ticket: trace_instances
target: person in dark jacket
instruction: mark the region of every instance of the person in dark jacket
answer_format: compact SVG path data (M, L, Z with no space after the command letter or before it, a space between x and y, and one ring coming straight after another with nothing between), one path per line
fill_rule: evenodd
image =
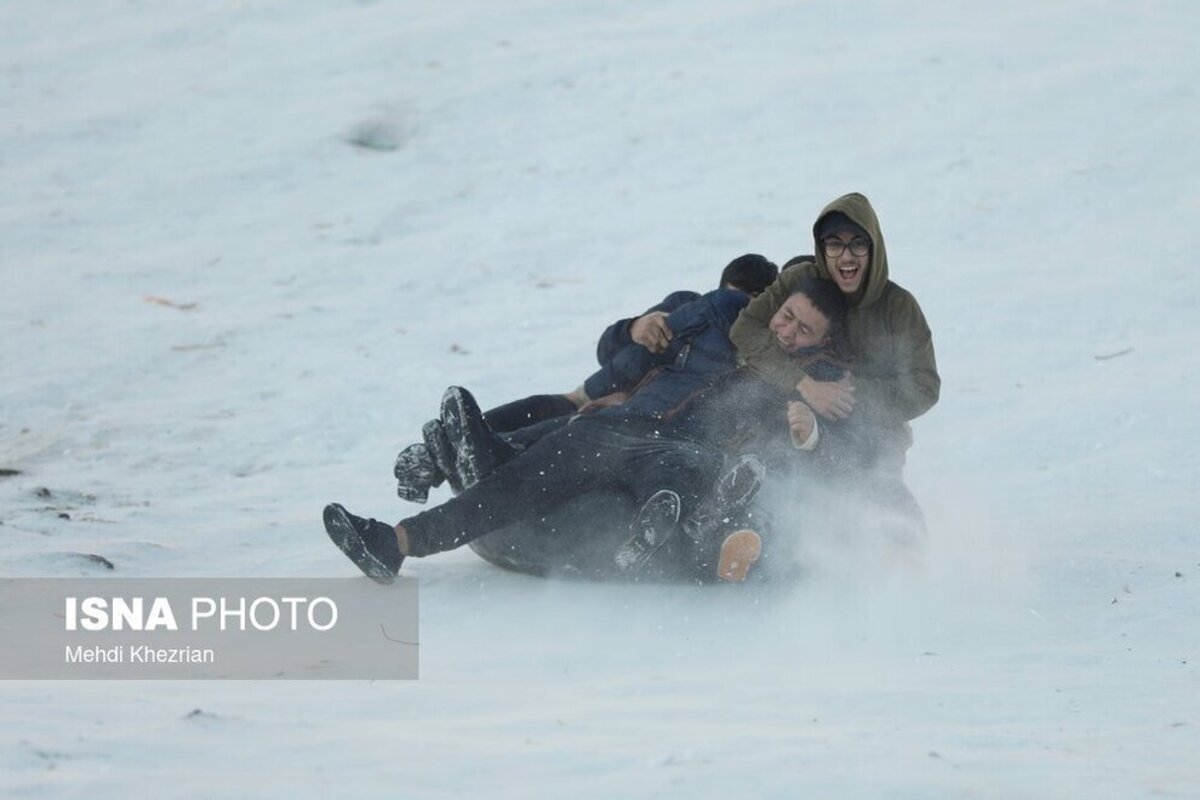
M564 423L575 413L591 411L620 402L655 367L672 364L678 357L682 345L674 338L682 326L695 324L695 319L675 317L675 331L667 321L673 312L701 296L693 291L676 291L638 317L619 320L604 331L597 344L598 369L572 392L560 395L533 395L492 409L484 415L490 429L502 435L506 445L519 451ZM468 468L465 475L447 441L441 418L426 423L422 430L423 441L403 448L392 469L397 480L397 494L403 499L419 503L426 502L429 490L448 480L455 493L474 484L480 476ZM778 274L777 266L759 254L747 254L731 260L722 270L718 287L755 297L774 281Z
M706 319L686 336L672 326L676 338L684 344L674 370L665 369L649 378L628 404L580 417L505 462L480 482L440 506L405 519L393 526L353 515L336 503L324 509L325 530L337 546L369 577L384 584L394 579L404 558L425 556L457 547L521 519L550 513L567 499L602 486L619 487L634 497L641 510L632 526L630 541L616 556L619 565L639 567L674 532L680 520L704 516L704 501L717 481L722 462L714 448L726 447L729 436L737 436L743 422L764 425L786 436L794 450L812 450L820 441L816 416L798 401L777 404L765 417L754 409L748 414L736 397L710 407L696 402L734 370L733 348L727 334L733 317L750 298L719 289L692 303L695 317ZM816 355L830 344L831 320L810 294L818 291L808 284L784 302L771 324L779 350L809 357L809 367L815 369ZM811 282L824 284L839 301L841 295L826 282ZM744 570L731 571L735 580L745 576ZM691 371L702 371L706 377L698 381ZM460 406L470 395L457 393Z

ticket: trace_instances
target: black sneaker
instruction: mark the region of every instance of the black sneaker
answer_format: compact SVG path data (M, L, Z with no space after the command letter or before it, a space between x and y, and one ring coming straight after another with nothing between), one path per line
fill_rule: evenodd
M633 572L643 567L654 553L668 541L674 533L680 516L681 501L678 494L670 490L660 490L650 497L643 505L631 526L631 538L618 549L615 558L617 567L622 571Z
M464 489L469 488L477 483L512 455L514 449L506 443L488 426L476 401L468 391L460 387L451 386L444 392L441 407L441 420L446 438L455 454L454 464L456 476Z
M422 431L423 439L432 461L445 480L449 482L452 491L456 494L462 491L462 485L457 476L454 451L448 442L445 431L440 420L431 420L424 425ZM435 482L434 487L441 484Z
M728 530L730 526L742 522L747 507L761 487L766 475L766 469L760 459L750 454L743 455L718 478L709 497L699 505L689 519L685 520L684 528L688 535L698 542L702 542L717 529Z
M731 509L743 507L755 496L765 479L766 468L760 459L750 454L744 454L717 480L714 494L717 505L722 508Z
M394 468L394 474L397 480L397 494L404 500L423 504L427 502L429 490L444 481L444 475L435 463L427 445L418 443L407 446L397 457Z
M325 529L331 540L367 576L378 583L389 584L393 582L405 557L400 553L394 527L371 519L365 519L351 514L339 504L334 503L326 506L323 513Z

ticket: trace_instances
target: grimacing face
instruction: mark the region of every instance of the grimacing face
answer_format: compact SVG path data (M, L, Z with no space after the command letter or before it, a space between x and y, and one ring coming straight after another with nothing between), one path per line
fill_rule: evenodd
M820 346L827 341L830 323L828 318L816 308L808 296L802 293L796 293L789 297L771 319L768 327L775 336L779 346L785 353L793 353L805 348Z
M824 250L829 242L841 242L842 252L834 258L830 256L828 250L825 250L826 263L831 277L844 294L853 294L861 287L869 269L871 256L870 241L848 230L840 230L822 237L821 246ZM864 255L855 255L850 246L852 242L858 244L865 241L869 244Z

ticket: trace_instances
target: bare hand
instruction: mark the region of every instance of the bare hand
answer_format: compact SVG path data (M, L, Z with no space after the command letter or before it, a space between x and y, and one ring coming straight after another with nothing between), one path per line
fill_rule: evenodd
M851 374L847 373L843 378L837 381L817 381L807 376L797 384L796 389L804 400L813 411L825 419L836 421L846 419L852 412L855 404L854 387Z
M624 403L629 397L629 393L619 391L588 401L579 407L579 413L588 413L603 408Z
M666 322L667 312L657 311L644 315L633 322L630 330L632 341L643 346L652 353L659 353L665 350L673 337L672 333Z
M812 434L816 421L813 411L804 403L797 401L789 401L787 408L788 425L794 441L799 445L805 444Z

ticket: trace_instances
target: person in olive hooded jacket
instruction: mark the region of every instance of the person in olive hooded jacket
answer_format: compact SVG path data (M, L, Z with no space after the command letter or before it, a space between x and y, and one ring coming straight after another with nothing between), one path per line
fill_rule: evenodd
M746 307L732 328L731 337L742 360L770 381L787 390L795 389L818 417L832 421L847 420L864 435L859 467L896 489L898 504L921 514L899 478L912 437L908 422L929 410L938 400L941 381L937 371L931 332L915 297L889 278L888 258L878 219L867 197L854 192L834 200L823 209L813 227L816 261L802 260L784 269L775 283ZM838 381L817 381L779 351L767 323L804 275L833 280L849 300L848 328L852 359L849 373Z

